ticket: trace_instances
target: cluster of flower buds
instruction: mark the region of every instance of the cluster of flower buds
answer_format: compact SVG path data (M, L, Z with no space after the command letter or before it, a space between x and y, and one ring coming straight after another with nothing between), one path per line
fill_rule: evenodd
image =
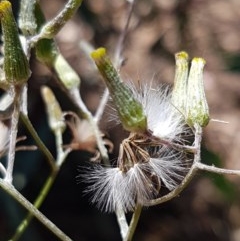
M203 87L203 68L205 61L200 58L193 58L190 70L188 72L188 57L187 53L183 52L176 54L176 69L175 82L173 90L166 86L156 86L152 83L140 84L139 90L131 84L124 83L108 57L104 48L101 48L94 51L91 55L96 64L108 88L123 128L130 132L129 137L123 140L120 146L117 164L115 167L103 167L97 164L93 170L83 175L86 181L90 184L87 191L92 192L92 202L97 204L100 209L110 212L122 208L125 212L134 210L137 203L143 205L160 195L160 188L163 187L172 190L176 188L189 170L189 165L191 162L186 146L192 144L187 142L186 137L193 133L194 127L199 126L206 126L209 119L208 109Z

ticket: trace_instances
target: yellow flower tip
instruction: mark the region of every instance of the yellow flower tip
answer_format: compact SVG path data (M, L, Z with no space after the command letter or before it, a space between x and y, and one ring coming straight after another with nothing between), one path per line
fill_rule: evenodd
M202 58L195 57L194 59L193 57L192 64L196 64L195 63L199 65L200 66L204 67L204 66L206 63L206 61Z
M0 14L4 14L6 10L12 9L11 8L11 3L8 1L1 1L0 4Z
M183 60L188 60L189 57L187 52L183 51L179 52L175 54L175 58L176 60L180 60L185 59Z
M102 47L100 48L99 48L95 50L91 53L91 57L95 60L103 58L105 55L106 57L106 49Z

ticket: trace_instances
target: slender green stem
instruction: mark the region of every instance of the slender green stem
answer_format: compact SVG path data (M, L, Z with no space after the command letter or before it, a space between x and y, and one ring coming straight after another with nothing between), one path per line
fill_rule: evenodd
M62 28L66 23L75 13L80 6L82 2L82 0L69 0L67 4L66 4L64 8L54 19L49 22L44 26L43 27L40 33L31 39L32 44L34 44L40 40L41 39L46 38L50 39L55 37L55 36Z
M97 123L94 119L91 113L87 108L82 99L77 88L72 88L74 89L69 90L70 96L72 100L77 106L79 109L84 115L91 125L93 132L95 136L96 140L99 150L100 153L104 163L107 164L109 164L109 159L106 147L104 145Z
M41 205L45 199L55 180L58 172L57 171L53 171L49 177L48 177L39 194L37 198L34 203L34 207L37 209L40 208ZM19 239L26 229L30 223L34 216L32 212L29 212L25 218L18 226L14 235L10 240L11 241L15 241L19 240Z
M69 153L70 153L70 150L63 151L62 146L62 132L61 127L54 132L55 134L56 143L57 151L57 157L56 164L59 168L57 169L52 170L51 174L50 175L45 182L39 194L34 203L34 206L38 209L39 209L49 192L57 176L59 169ZM14 235L11 240L11 241L15 241L19 240L19 239L30 223L34 216L31 212L29 212L25 219L20 223Z
M38 135L36 131L32 125L32 124L29 119L25 114L21 113L20 114L20 118L35 141L38 147L46 157L51 168L53 170L57 169L57 167L55 163L55 160L51 153L42 141Z
M142 205L139 204L137 205L132 217L129 227L128 232L124 240L125 241L131 241L135 232L140 216L142 209Z
M13 185L1 179L0 180L0 187L4 190L18 202L24 207L33 215L47 228L61 240L64 241L71 241L71 239L64 233L52 222L44 215L31 203L20 193L15 189Z

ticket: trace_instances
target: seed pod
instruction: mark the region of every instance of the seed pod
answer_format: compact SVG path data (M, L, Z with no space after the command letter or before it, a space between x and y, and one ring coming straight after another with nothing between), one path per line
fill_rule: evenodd
M189 70L188 65L188 54L183 51L176 54L175 55L176 66L174 84L172 95L172 102L176 109L179 110L185 117L186 113L187 93L188 75Z
M209 111L207 102L204 90L203 79L203 70L205 63L206 63L204 59L200 58L194 58L191 63L191 66L188 79L187 100L188 98L186 109L187 114L186 115L187 122L190 126L194 126L196 124L201 126L202 127L206 126L208 123L210 118L209 115Z
M107 56L105 48L100 48L92 52L91 57L92 57L108 88L112 98L115 105L120 119L122 124L125 129L131 132L139 132L141 133L147 131L147 119L142 106L133 96L131 91L129 87L128 87L122 82L118 73L114 67L109 57Z
M18 33L18 29L12 12L11 3L8 1L0 1L0 16L3 35L4 47L4 62L3 66L4 66L5 77L7 82L13 84L20 84L25 83L28 79L30 75L29 63L23 50L21 44Z

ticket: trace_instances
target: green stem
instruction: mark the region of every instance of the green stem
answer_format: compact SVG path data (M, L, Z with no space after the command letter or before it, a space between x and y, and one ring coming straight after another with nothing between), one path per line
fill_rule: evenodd
M75 13L80 6L82 2L82 0L69 0L62 11L52 20L45 25L42 29L40 33L31 39L31 42L34 44L40 40L41 39L45 38L50 39L55 37L55 36L62 28L66 23Z
M36 131L32 125L27 115L20 113L20 118L21 120L24 124L35 141L38 147L46 157L50 166L52 170L58 169L55 163L55 159L54 158L48 149L42 141L38 135Z
M37 198L34 203L34 207L38 210L45 199L55 180L58 173L57 171L53 171L49 177L48 177ZM30 223L34 216L32 212L29 212L25 218L18 226L14 235L10 240L12 241L16 241L19 240L19 239L26 229Z
M70 151L70 150L63 151L62 146L62 133L61 128L60 128L55 131L56 144L57 150L57 157L56 164L59 168L57 169L52 170L52 172L45 182L39 194L34 203L34 206L38 209L39 209L49 192L56 178L61 165L63 163ZM25 219L20 223L14 235L11 240L11 241L15 241L19 240L19 239L26 229L30 223L34 216L31 212L29 212Z
M0 179L0 187L4 190L18 202L24 207L34 216L47 228L61 240L64 241L71 241L71 239L64 233L52 222L44 215L31 203L20 193L14 188L14 186L9 183L4 181L5 180Z
M129 227L128 232L124 240L125 241L131 241L135 232L140 216L142 210L142 206L138 204L139 205L137 205L132 217Z

